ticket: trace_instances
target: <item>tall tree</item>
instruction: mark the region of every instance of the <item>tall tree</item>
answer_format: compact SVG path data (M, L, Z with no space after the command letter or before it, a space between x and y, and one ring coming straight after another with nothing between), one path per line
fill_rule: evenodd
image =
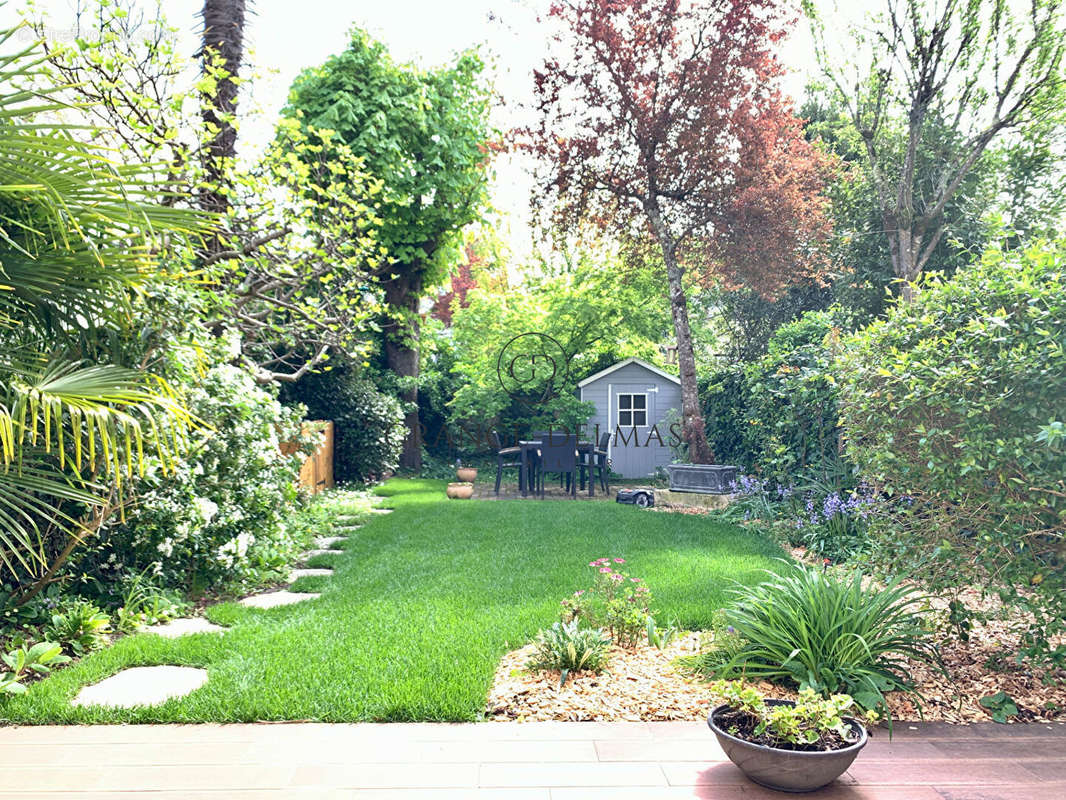
M1066 108L1063 61L1066 44L1062 34L1062 0L1033 0L1016 10L1005 0L945 0L933 4L920 0L886 0L885 11L870 29L853 29L848 46L830 45L813 2L806 0L805 7L811 17L823 69L845 105L865 148L894 274L904 285L904 297L912 297L911 283L918 277L946 232L945 209L993 141L1011 132L1023 135L1053 131ZM926 180L916 181L923 151L938 153ZM895 121L905 120L902 148L896 135ZM848 65L835 56L839 53L855 54Z
M421 464L421 440L417 409L419 364L419 304L427 288L440 281L457 256L462 228L479 218L486 191L492 132L488 126L489 91L479 82L483 64L475 52L461 54L454 65L428 71L395 64L384 47L363 31L354 28L348 48L319 67L306 70L294 82L285 114L308 126L308 136L328 146L334 138L362 158L365 171L381 182L382 190L376 210L380 220L378 240L388 254L376 273L389 312L383 327L387 366L401 379L408 432L400 465L417 470ZM322 135L322 130L334 131L337 136Z
M790 281L820 274L825 265L819 246L829 232L821 190L828 160L802 137L800 124L775 86L781 72L772 50L789 26L777 3L765 0L571 0L554 4L549 15L562 25L555 37L559 52L534 73L542 120L531 133L534 148L547 168L542 192L553 204L556 224L566 230L585 220L628 236L650 236L661 251L678 350L682 395L682 427L690 458L700 464L712 460L697 395L696 366L686 298L686 279L713 280L727 287L747 285L770 296Z
M201 14L203 24L200 56L202 73L208 79L201 82L201 113L208 140L204 151L206 180L201 191L200 202L205 210L223 214L230 208L231 202L227 192L230 178L230 167L236 154L237 127L235 123L239 86L239 74L244 51L246 0L205 0Z

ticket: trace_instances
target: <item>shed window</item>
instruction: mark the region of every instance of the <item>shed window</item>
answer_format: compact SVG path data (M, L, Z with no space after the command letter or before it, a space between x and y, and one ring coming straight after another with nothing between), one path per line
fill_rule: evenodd
M623 427L647 427L647 395L634 393L619 393L617 397L618 407L618 426Z

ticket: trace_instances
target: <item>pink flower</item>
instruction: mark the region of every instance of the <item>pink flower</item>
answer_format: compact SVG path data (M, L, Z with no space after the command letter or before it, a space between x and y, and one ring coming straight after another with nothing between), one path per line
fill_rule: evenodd
M601 573L609 574L612 573L612 572L611 568L607 567L601 567L599 571Z
M618 564L622 564L626 561L622 558L616 558L615 557L614 562Z
M584 590L579 590L574 592L574 597L579 597L583 595L584 594Z
M640 583L641 581L641 579L637 577L633 577L635 578L630 578L631 582L636 583Z
M623 581L625 577L619 574L615 573L610 576L611 579L617 582Z

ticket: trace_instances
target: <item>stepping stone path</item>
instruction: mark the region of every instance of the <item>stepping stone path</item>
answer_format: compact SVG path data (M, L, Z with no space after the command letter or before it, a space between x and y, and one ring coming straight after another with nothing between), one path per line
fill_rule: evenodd
M387 514L392 513L393 509L385 508L372 508L368 510L372 513L381 514Z
M330 576L334 573L332 569L324 568L298 568L290 570L290 580L293 581L303 577L321 577Z
M265 609L294 604L307 600L315 599L321 596L321 593L306 592L296 593L283 590L274 592L246 597L238 602L245 606Z
M157 634L169 638L176 638L187 634L204 633L224 633L228 629L212 623L202 617L174 619L164 624L159 624L145 628L143 632Z
M305 552L302 557L305 560L321 555L344 555L344 550L326 549L313 549Z
M342 536L334 536L332 537L319 537L315 539L315 543L320 547L325 548L331 548L337 543L346 541L348 537Z
M170 699L186 695L208 682L208 673L205 669L176 666L150 666L126 669L96 684L83 687L72 703L76 706L107 706L127 708L144 705L155 705Z

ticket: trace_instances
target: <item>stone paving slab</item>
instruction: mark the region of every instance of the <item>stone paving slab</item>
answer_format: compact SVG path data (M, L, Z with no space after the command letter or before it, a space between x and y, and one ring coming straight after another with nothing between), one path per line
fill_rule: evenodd
M146 627L142 632L160 635L169 638L175 638L189 634L206 633L225 633L227 628L215 624L202 617L193 617L174 619L167 623Z
M333 570L328 568L295 568L290 570L290 581L294 581L303 577L325 577L333 575Z
M250 596L237 601L242 605L259 608L266 609L293 604L320 597L320 593L306 592L296 593L284 590L263 594Z
M344 555L345 551L332 549L311 549L302 554L302 559L306 560L319 555Z
M779 800L787 796L755 786L730 764L703 723L556 723L406 724L338 724L109 726L0 728L0 799L149 797L164 800L271 798L381 798L418 800L679 800L684 797L723 800ZM1066 778L1060 777L1066 757L1066 726L987 726L961 727L951 734L931 727L929 736L889 737L879 730L844 779L811 797L820 800L1061 800L1066 797ZM1000 754L983 748L1002 743Z
M209 678L205 669L177 666L146 666L128 668L95 684L82 688L71 704L78 706L91 706L96 705L127 708L138 706L159 704L169 699L186 695L203 685Z
M317 537L314 542L320 547L329 548L341 542L347 541L347 537L343 536L335 536L331 537Z

